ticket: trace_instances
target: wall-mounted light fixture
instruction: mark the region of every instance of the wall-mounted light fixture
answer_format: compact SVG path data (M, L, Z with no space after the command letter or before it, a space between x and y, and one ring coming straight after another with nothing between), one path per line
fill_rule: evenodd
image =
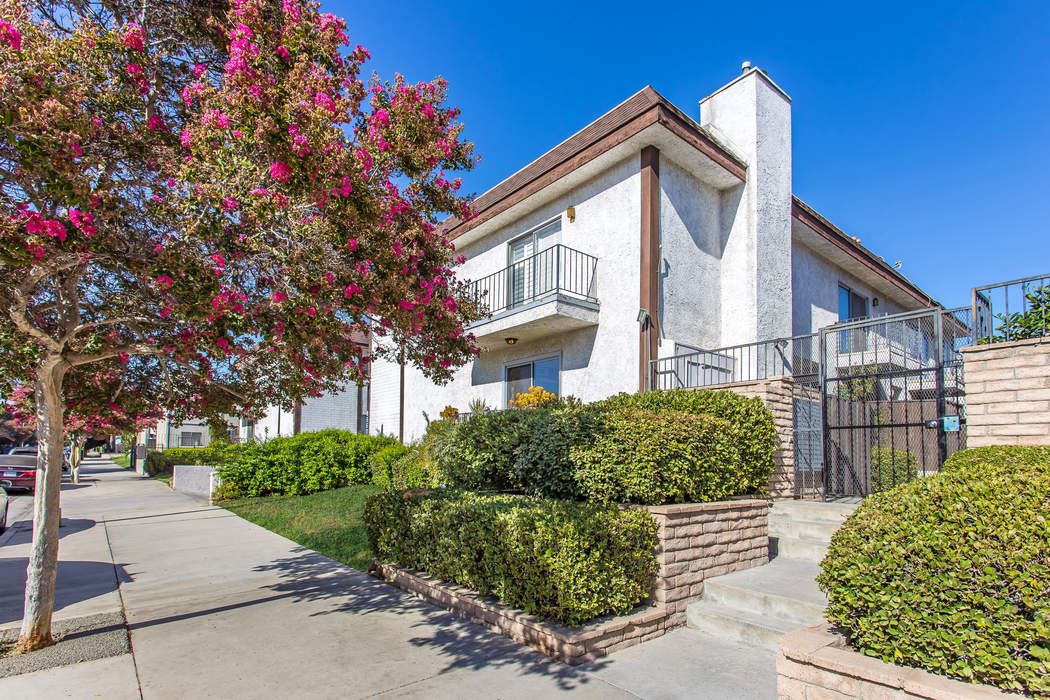
M571 206L567 208L566 213L568 219L570 223L575 223L576 214L575 207Z
M873 309L878 307L880 302L878 298L874 297L872 300L872 305Z
M514 337L509 337L505 338L505 343L510 346L514 345L518 342L518 338Z
M638 313L637 320L640 323L644 323L650 319L650 315L647 309L641 308Z

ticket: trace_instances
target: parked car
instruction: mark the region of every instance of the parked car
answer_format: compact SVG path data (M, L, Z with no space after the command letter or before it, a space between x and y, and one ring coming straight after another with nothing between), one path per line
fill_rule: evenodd
M0 456L0 488L8 490L20 489L35 492L35 487L37 464L37 457L21 454L14 455L8 454Z
M10 455L16 455L37 457L37 445L30 445L12 448L5 454ZM63 475L68 475L71 468L71 449L67 446L63 448L63 458L62 471Z
M6 490L0 486L0 534L3 534L7 526L7 522L9 499Z

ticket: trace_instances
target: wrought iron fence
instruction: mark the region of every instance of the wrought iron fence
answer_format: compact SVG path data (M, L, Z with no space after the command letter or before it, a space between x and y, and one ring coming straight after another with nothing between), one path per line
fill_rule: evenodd
M471 296L491 315L525 305L541 298L554 295L563 295L591 302L597 302L595 287L597 258L590 255L562 245L555 245L474 282L471 286Z
M1050 336L1050 273L974 288L972 292L972 309L974 334L977 343L1000 342Z
M819 376L819 357L816 333L757 342L709 350L700 350L658 359L651 361L651 381L654 389L694 388L729 383L760 380L780 376L804 378Z

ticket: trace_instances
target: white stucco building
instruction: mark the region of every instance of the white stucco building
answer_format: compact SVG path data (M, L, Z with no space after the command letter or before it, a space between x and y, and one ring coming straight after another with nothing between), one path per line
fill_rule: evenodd
M470 401L482 398L490 408L504 408L515 393L537 384L560 395L592 401L617 393L638 391L658 383L649 360L809 333L844 318L901 311L933 305L932 298L792 194L791 98L763 72L747 65L740 76L700 101L699 122L692 119L648 86L479 197L471 221L447 221L446 229L466 259L458 275L473 282L492 314L470 328L483 352L446 385L438 387L409 366L403 373L396 363L377 359L372 366L369 429L413 440L422 435L426 422L450 405L467 412Z

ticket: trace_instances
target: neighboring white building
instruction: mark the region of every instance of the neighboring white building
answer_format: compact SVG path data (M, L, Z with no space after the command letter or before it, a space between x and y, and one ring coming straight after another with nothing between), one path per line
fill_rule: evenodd
M353 384L347 386L343 391L330 393L303 402L290 412L274 406L268 408L265 415L251 426L252 439L264 441L277 437L332 428L362 433L368 433L368 399L369 387L367 382L360 386Z
M483 399L490 408L504 408L515 393L537 383L554 392L592 402L616 393L640 391L654 384L652 359L810 333L846 317L890 313L933 305L934 301L856 239L845 234L792 194L791 99L763 71L747 66L740 76L701 101L699 124L648 86L477 199L475 219L446 222L446 229L466 259L457 274L472 281L493 314L471 327L483 352L444 386L437 386L412 367L405 369L403 387L398 364L383 360L373 361L370 431L398 435L402 423L404 440L420 438L427 421L449 404L465 412L471 399Z

